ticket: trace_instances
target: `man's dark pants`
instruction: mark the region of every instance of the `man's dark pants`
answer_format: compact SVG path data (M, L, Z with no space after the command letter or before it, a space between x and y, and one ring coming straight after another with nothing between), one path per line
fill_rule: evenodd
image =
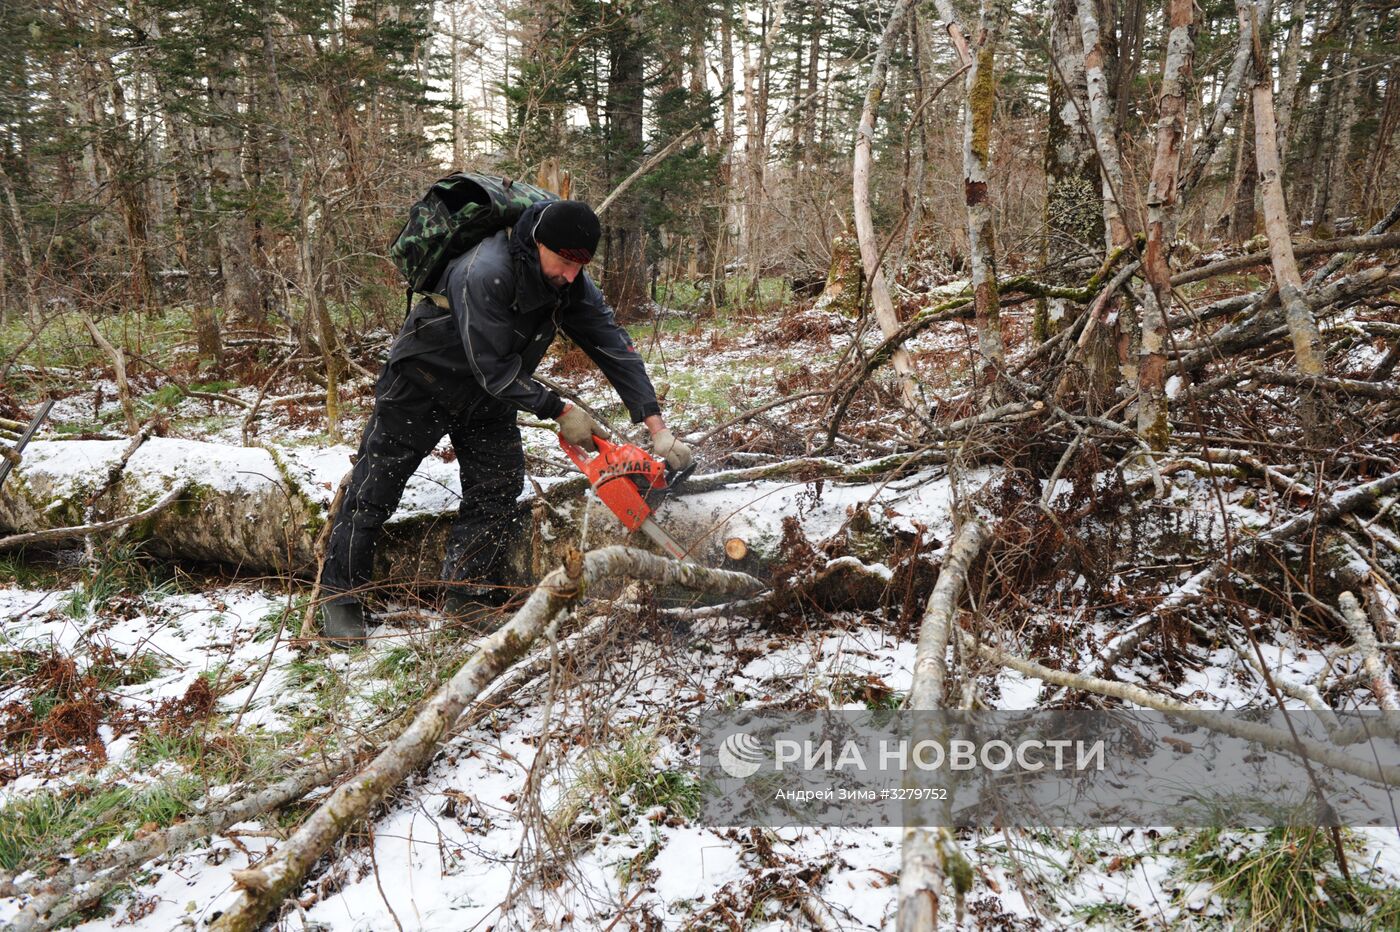
M502 403L487 399L488 412L475 405L457 415L438 404L434 397L405 375L397 363L385 366L376 384L374 409L366 426L351 477L328 542L321 584L328 596L362 588L371 582L375 549L385 522L397 507L408 479L445 434L450 436L460 470L462 493L458 516L451 529L441 577L488 587L501 583L505 553L521 526L523 513L518 503L524 480L524 456L514 410L504 412ZM355 595L344 595L331 601L350 601Z

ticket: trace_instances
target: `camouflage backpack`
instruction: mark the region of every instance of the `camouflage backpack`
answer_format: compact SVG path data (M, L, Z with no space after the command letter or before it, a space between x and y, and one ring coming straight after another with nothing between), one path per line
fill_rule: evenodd
M447 263L498 231L510 227L525 209L537 201L557 199L553 193L521 181L467 172L457 172L438 180L410 210L407 220L389 248L390 258L405 279L410 306L414 292L425 295L440 305L445 305L445 297L434 292Z

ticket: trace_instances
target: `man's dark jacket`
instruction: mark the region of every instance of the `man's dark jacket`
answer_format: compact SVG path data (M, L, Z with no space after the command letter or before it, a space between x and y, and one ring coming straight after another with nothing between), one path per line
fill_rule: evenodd
M558 395L531 377L560 329L585 351L614 386L635 423L661 411L640 355L592 280L582 271L566 289L556 290L543 278L534 241L528 236L541 203L527 210L514 229L488 238L449 265L439 291L447 295L450 307L445 309L423 299L414 306L391 350L389 360L454 414L481 418L504 416L514 407L547 419L559 416L565 405Z

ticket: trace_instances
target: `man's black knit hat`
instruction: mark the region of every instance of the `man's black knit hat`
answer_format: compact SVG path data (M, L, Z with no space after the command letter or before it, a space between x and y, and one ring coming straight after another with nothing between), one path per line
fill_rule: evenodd
M570 200L548 201L541 211L532 232L535 241L568 260L581 263L590 262L600 238L600 224L596 215L588 205L580 201Z

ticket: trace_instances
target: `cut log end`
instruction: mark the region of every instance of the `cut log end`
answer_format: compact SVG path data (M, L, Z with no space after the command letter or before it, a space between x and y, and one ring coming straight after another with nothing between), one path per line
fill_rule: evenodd
M749 547L747 543L744 539L737 537L730 537L724 541L724 551L727 558L734 561L738 561L743 559L748 555Z

